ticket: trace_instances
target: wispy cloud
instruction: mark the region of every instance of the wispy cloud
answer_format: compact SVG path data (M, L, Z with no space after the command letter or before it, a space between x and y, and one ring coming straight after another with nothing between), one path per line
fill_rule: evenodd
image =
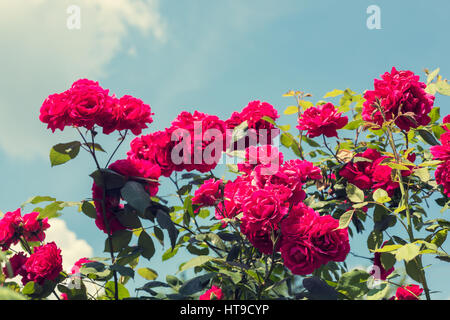
M55 141L38 119L40 106L47 95L65 90L76 78L87 77L98 79L107 75L107 66L118 53L127 49L122 49L122 42L132 30L137 30L161 42L165 41L165 24L160 14L158 0L138 0L134 1L120 0L76 1L81 10L81 30L68 30L66 21L69 16L66 10L74 1L28 0L0 1L0 38L2 42L0 53L1 68L0 81L0 148L9 155L32 158L36 156L47 156L49 144Z

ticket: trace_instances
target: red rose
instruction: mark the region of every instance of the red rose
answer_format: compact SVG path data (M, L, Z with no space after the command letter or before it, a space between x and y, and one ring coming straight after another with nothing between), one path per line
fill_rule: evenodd
M311 138L317 137L321 135L325 135L327 137L337 137L337 130L343 128L348 122L348 116L342 116L342 113L339 113L337 107L336 109L332 103L326 103L326 104L313 107L307 109L299 116L298 121L299 125L296 127L300 130L307 130L307 135Z
M189 171L196 170L203 173L214 169L219 161L223 151L225 150L225 123L217 117L196 111L192 114L183 110L173 122L169 130L172 134L170 139L175 141L175 149L172 155L172 162L176 163L176 170L179 171L185 170ZM179 157L175 160L173 157Z
M379 164L385 159L389 157L383 156L376 150L368 148L364 153L356 154L356 157L368 159L367 161L363 160L360 160L356 162L349 162L340 170L339 175L347 179L351 183L363 190L376 189L380 188L386 190L391 197L398 187L398 183L392 181L392 170L389 166Z
M221 187L223 184L223 180L208 179L196 190L193 198L192 199L192 204L203 206L213 206L217 203L218 199L222 197Z
M419 296L422 294L423 290L420 286L416 285L407 285L409 286L404 286L400 287L397 289L395 297L392 299L399 300L419 300Z
M51 242L47 244L39 247L35 247L33 252L28 259L25 264L25 269L27 273L26 278L24 278L25 282L33 281L42 284L46 280L55 280L59 275L62 270L62 260L61 251L54 242Z
M321 266L322 262L314 252L312 247L309 243L301 241L283 241L280 249L284 264L293 274L298 275L306 275L310 274L319 267Z
M435 176L436 180L437 183L443 186L443 190L444 194L448 197L450 197L450 160L448 160L438 165L438 166L435 172Z
M48 223L48 218L38 219L39 213L37 212L32 212L23 216L23 235L26 241L37 241L41 242L45 240L45 235L44 231L50 227Z
M200 295L199 300L222 300L223 298L223 294L221 288L217 287L213 285L211 288L212 289L207 290L204 294Z
M140 135L143 129L147 128L147 125L153 122L151 109L149 105L144 103L141 99L136 98L129 95L125 95L121 98L115 100L115 104L112 106L111 113L103 119L99 119L99 123L103 128L103 133L108 134L116 130L130 130L135 135Z
M84 264L89 263L94 261L87 259L89 258L82 258L75 262L75 263L71 270L71 273L74 274L79 273L80 268L84 265Z
M239 171L248 174L250 174L255 167L259 166L260 173L264 175L272 175L278 172L279 168L283 163L283 154L279 152L278 148L271 145L266 145L262 146L251 146L246 149L246 161L238 164Z
M344 261L350 250L348 234L347 229L337 229L339 226L339 221L329 215L319 216L316 222L312 227L309 233L310 240L317 253L326 264L329 261L335 261L340 262Z
M17 275L21 275L22 277L26 276L26 271L24 267L27 260L28 259L23 252L19 252L9 259L9 263L11 268L11 271L6 265L3 269L3 274L8 278L13 278L17 276Z
M229 181L225 184L224 189L224 193L223 202L220 202L216 207L215 213L215 217L219 220L225 218L232 218L241 212L242 212L242 205L245 200L251 195L255 189L257 188L251 185L251 178L247 176L247 177L240 176L234 181Z
M113 190L108 190L105 198L103 198L103 189L99 187L93 182L92 191L92 196L96 210L97 216L95 220L96 226L105 233L107 233L107 226L104 217L106 216L109 225L110 235L117 231L126 229L126 227L122 225L116 216L115 213L124 207L120 203L120 192ZM104 200L105 214L103 212L102 198Z
M40 114L39 118L41 122L48 124L47 128L52 130L53 132L57 129L63 130L66 126L72 126L72 121L69 115L69 104L68 106L69 92L64 92L59 94L53 94L47 97L44 101L40 109Z
M161 174L166 177L169 177L175 169L175 166L171 158L171 153L175 143L171 139L171 131L167 130L159 131L133 139L130 145L131 149L127 154L129 158L136 160L144 160L156 165L160 166Z
M71 119L72 124L78 127L83 127L89 130L98 122L102 123L103 119L108 118L109 114L111 114L112 110L117 99L109 96L109 90L103 88L96 82L86 79L82 79L75 82L69 90L67 101L69 108L68 112Z
M161 171L159 166L148 161L143 160L139 160L128 158L129 159L118 160L110 165L108 168L122 175L127 179L134 178L140 178L149 179L145 184L145 189L149 192L150 196L155 196L158 191L159 183L157 182L161 175ZM154 181L148 181L150 180L156 180Z
M387 121L394 120L395 124L401 129L407 131L411 128L415 128L429 124L431 120L428 115L432 109L435 97L425 92L426 84L419 81L419 77L410 71L398 71L393 67L390 73L387 72L381 76L382 80L374 79L374 90L370 91L366 91L364 97L366 101L363 106L362 114L363 120L373 122L381 126L385 121L382 115L375 105L379 101L385 117Z
M22 219L21 212L20 208L15 211L11 212L6 212L4 216L0 221L0 246L4 252L9 249L11 245L19 243L19 238L21 235L20 229L23 221Z

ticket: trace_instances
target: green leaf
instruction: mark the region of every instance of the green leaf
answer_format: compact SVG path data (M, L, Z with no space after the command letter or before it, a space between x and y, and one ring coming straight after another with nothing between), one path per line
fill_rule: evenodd
M83 143L83 145L87 146L92 149L92 148L96 151L105 152L106 154L106 152L102 147L100 144L96 143L93 144L88 142L89 143Z
M162 257L162 261L165 261L171 258L177 254L179 247L180 246L175 246L174 248L170 248L163 253Z
M293 143L294 143L293 139L288 135L285 133L283 133L280 138L280 141L285 147L290 148L292 144Z
M59 144L55 145L51 148L49 158L50 156L51 167L63 164L70 160L75 158L79 153L81 145L80 141L71 141L73 142Z
M370 275L370 274L363 270L356 269L349 272L342 274L339 280L337 285L336 290L342 293L350 299L354 299L363 295L369 291L369 289L366 282Z
M139 236L138 243L139 248L143 249L142 255L144 258L149 259L154 255L155 251L155 249L153 241L149 235L144 231L143 230Z
M395 256L398 262L399 261L404 260L407 262L413 260L420 253L420 249L419 246L415 245L416 244L409 243L397 249Z
M434 138L433 134L428 131L424 129L418 129L417 131L419 134L423 139L426 142L430 145L434 146L439 145L439 142Z
M296 106L289 106L285 109L284 113L285 115L289 115L296 114L299 112L299 108Z
M440 94L450 96L450 84L446 81L440 80L436 82L436 89Z
M438 107L434 107L430 113L429 112L429 116L431 119L431 123L434 123L440 119L440 108Z
M418 168L413 171L413 174L418 177L421 181L426 183L427 182L431 179L430 174L428 170L428 168Z
M363 120L354 120L350 122L345 126L344 125L343 129L348 130L354 130L361 126L364 122Z
M447 239L448 229L443 229L439 231L438 231L433 238L431 242L431 243L436 245L438 247L442 246L446 239Z
M402 245L386 245L381 248L379 248L375 250L372 251L376 252L393 252L397 250L402 247L404 246Z
M127 181L121 190L121 194L124 200L130 205L137 210L142 214L144 214L147 208L150 206L151 202L150 195L145 191L144 187L140 183L133 181Z
M381 203L385 203L390 201L391 199L388 195L388 194L384 189L378 188L373 194L373 198L376 202Z
M26 283L22 290L22 294L27 295L32 295L39 291L39 285L36 283L32 281Z
M343 90L335 89L331 91L325 94L326 95L322 98L335 97L336 97L343 94L344 92Z
M95 183L98 187L102 187L106 184L106 190L117 189L119 189L123 187L126 181L124 176L123 176L112 170L108 169L99 169L101 170L97 170L90 174L90 177L92 177Z
M343 213L339 219L339 225L338 229L343 229L347 228L352 220L353 215L355 211L356 210L349 210L344 213Z
M180 272L184 271L188 269L203 265L209 261L213 260L214 258L210 256L197 256L188 261L184 264L180 266L179 271Z
M122 276L127 277L134 278L135 273L133 269L130 267L118 264L113 264L115 265L110 266L110 270L115 271L116 271Z
M131 207L129 205L125 205L123 210L121 210L117 212L115 212L115 214L120 223L128 229L136 229L142 227L142 225L138 215L137 214L136 210L135 210Z
M180 287L179 292L180 294L185 295L191 295L200 291L204 290L209 283L211 278L212 278L216 275L214 273L211 273L203 275L194 278L187 281Z
M160 227L168 231L169 237L171 244L172 250L175 246L176 242L179 232L175 226L175 225L171 219L169 214L161 210L158 210L156 216L158 223Z
M115 283L112 281L110 281L106 283L105 288L105 293L108 298L112 300L114 299L115 295ZM130 297L129 291L123 285L119 283L118 284L118 289L117 291L119 300L121 300Z
M302 283L304 288L308 291L308 298L312 300L337 300L338 296L336 291L333 287L329 286L326 282L318 277L314 276L303 279Z
M380 247L382 245L383 241L383 234L380 232L375 231L377 230L373 230L369 235L367 241L367 245L369 250L373 251Z
M0 286L0 300L26 300L26 297L19 293L9 288Z
M91 218L96 219L97 217L97 213L95 208L93 204L92 204L88 201L83 201L83 203L81 207L83 213L87 216Z
M385 270L389 270L391 268L395 265L396 260L395 256L391 253L387 252L384 252L380 254L380 260L382 265Z
M364 201L364 192L356 186L352 184L349 183L346 188L347 196L349 200L355 203L365 202Z
M433 81L439 73L440 72L440 68L438 68L434 70L428 74L426 83L427 85Z
M137 271L139 275L140 275L147 280L155 280L158 276L157 272L155 270L148 268L139 268Z
M422 278L421 271L415 260L412 260L408 262L405 259L405 270L409 277L418 282L422 282Z
M37 204L43 202L53 202L57 199L49 196L33 196L23 203L21 205L22 210L27 204Z
M122 249L128 245L132 237L132 232L127 230L119 230L115 232L114 232L111 237L113 249L113 252L118 252ZM104 251L107 252L111 252L109 239L107 238L105 241L105 247Z

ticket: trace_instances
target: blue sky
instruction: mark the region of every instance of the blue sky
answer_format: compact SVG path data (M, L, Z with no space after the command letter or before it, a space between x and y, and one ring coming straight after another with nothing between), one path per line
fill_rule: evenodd
M95 169L87 155L82 154L75 160L63 166L50 168L48 152L52 144L79 139L70 129L52 134L38 121L39 107L47 95L67 89L78 78L86 77L97 81L118 95L131 94L151 105L155 120L148 132L165 128L181 110L208 112L226 119L233 111L242 109L248 102L256 99L270 102L281 112L293 102L281 96L291 88L313 93L313 102L321 99L325 93L335 88L350 88L358 93L373 87L373 79L395 66L399 69L410 69L424 78L423 68L440 68L444 77L450 77L450 69L447 16L450 6L447 0L417 1L357 0L335 1L329 0L313 1L291 0L274 1L258 0L237 1L165 0L113 1L0 0L0 38L2 45L0 56L0 172L2 187L0 195L0 209L4 212L16 209L23 202L33 195L51 195L59 200L78 201L90 196L91 180L87 175ZM77 238L87 240L95 256L102 255L103 239L90 219L68 208L61 218ZM435 298L449 298L448 265L437 263L428 270L431 288L445 292ZM81 7L81 30L68 30L66 26L66 9L71 3ZM366 27L367 7L374 4L381 8L381 30L370 30ZM363 236L352 240L352 252L368 255ZM449 97L438 96L436 102L447 115ZM112 150L112 137L99 140L104 147ZM366 261L349 257L349 265L366 265ZM155 256L150 266L160 271L159 257ZM293 124L294 119L283 116L279 122ZM124 157L128 142L119 151L119 157ZM167 270L175 270L176 263L172 261ZM437 207L432 207L433 215L439 215Z

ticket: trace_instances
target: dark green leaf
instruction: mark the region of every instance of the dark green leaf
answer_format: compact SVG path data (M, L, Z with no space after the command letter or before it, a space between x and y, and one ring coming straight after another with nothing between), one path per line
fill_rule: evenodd
M53 167L54 166L63 164L70 160L75 158L78 154L80 150L81 144L79 141L71 141L73 142L58 144L52 147L50 151L50 156L51 166Z
M142 231L139 237L138 242L138 246L143 250L142 255L144 258L149 259L154 255L155 251L155 249L153 241L149 235L144 231Z

